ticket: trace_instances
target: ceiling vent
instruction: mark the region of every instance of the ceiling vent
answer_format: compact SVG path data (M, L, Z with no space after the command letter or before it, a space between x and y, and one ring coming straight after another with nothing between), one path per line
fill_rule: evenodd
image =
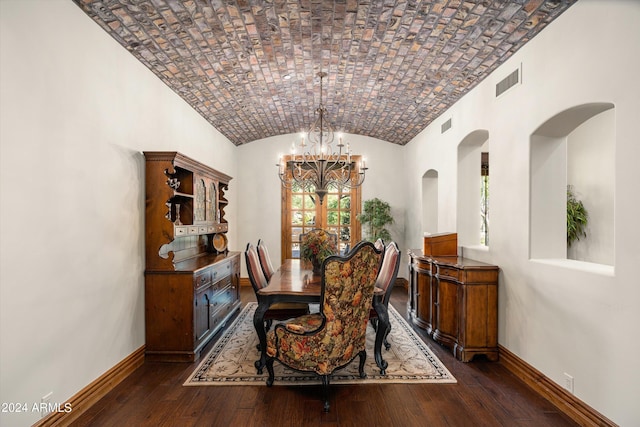
M450 118L441 125L441 134L444 133L451 128L452 124L452 122L451 118Z
M520 76L521 67L515 70L502 80L496 84L496 98L500 96L513 87L522 82Z

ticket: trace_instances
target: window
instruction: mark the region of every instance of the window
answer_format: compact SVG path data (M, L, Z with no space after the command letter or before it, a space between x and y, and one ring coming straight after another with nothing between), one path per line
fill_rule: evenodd
M488 175L489 131L480 129L472 132L465 137L458 146L457 173L457 217L456 221L458 237L458 241L461 246L477 247L481 245L488 246L489 239L488 206ZM486 159L486 171L484 168Z
M480 243L485 246L489 245L489 152L481 152L481 187L480 191L481 195L481 199L480 214L481 218L480 231Z
M315 188L303 188L295 183L292 189L282 188L282 259L299 258L299 242L300 234L305 233L315 228L321 228L338 235L339 252L343 254L347 247L353 247L361 238L361 227L356 218L361 209L361 201L360 188L350 189L346 188L330 187L321 206L315 193Z

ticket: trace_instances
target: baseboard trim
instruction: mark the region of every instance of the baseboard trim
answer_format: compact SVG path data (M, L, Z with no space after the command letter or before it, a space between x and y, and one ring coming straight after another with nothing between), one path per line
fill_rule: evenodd
M72 409L69 413L61 412L53 412L46 417L34 424L33 427L44 427L68 425L78 418L99 400L112 390L123 380L144 363L145 353L145 346L143 345L116 365L102 375L69 399L66 403L70 404Z
M248 277L241 277L239 281L240 286L242 287L246 287L251 286L251 285L250 281Z
M524 361L504 347L499 344L499 361L503 366L517 377L523 381L535 391L549 401L566 415L582 426L603 426L618 427L616 424L571 394L551 380L539 371Z

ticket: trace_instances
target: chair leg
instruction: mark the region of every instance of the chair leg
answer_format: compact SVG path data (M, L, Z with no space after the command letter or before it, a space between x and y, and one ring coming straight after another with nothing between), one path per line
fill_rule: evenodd
M360 361L359 362L359 372L360 378L365 378L366 376L366 372L365 374L364 368L366 360L366 352L367 351L363 350L359 352Z
M329 400L329 390L330 376L328 375L323 375L321 376L322 382L323 393L324 403L324 412L329 412L330 405Z
M273 369L274 358L272 357L267 357L266 364L267 369L268 373L268 377L266 381L266 385L269 387L273 386L274 380L274 367Z
M384 340L385 349L388 350L390 349L391 345L388 340L387 338L390 331L390 326L386 331L385 333Z

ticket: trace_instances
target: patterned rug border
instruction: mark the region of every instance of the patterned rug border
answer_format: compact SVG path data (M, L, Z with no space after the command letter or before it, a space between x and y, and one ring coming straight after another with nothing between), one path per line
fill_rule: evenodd
M435 370L435 374L394 375L388 367L386 375L381 375L378 368L365 370L367 377L363 379L356 375L345 374L346 368L335 372L330 379L332 384L416 383L457 383L457 381L444 365L427 346L415 332L403 317L389 304L389 315L395 328L401 326L403 331L407 334L412 344L416 346ZM264 385L267 378L266 367L262 374L258 375L253 368L254 375L238 377L206 377L206 373L231 340L242 322L248 321L252 323L253 314L257 306L257 302L248 302L234 321L217 341L203 360L183 384L183 386L222 386L245 385ZM312 374L306 374L288 370L288 375L276 375L274 385L294 386L316 385L321 383L320 378ZM372 349L367 351L367 361L374 359ZM357 365L357 359L351 363ZM386 351L383 347L383 358Z

